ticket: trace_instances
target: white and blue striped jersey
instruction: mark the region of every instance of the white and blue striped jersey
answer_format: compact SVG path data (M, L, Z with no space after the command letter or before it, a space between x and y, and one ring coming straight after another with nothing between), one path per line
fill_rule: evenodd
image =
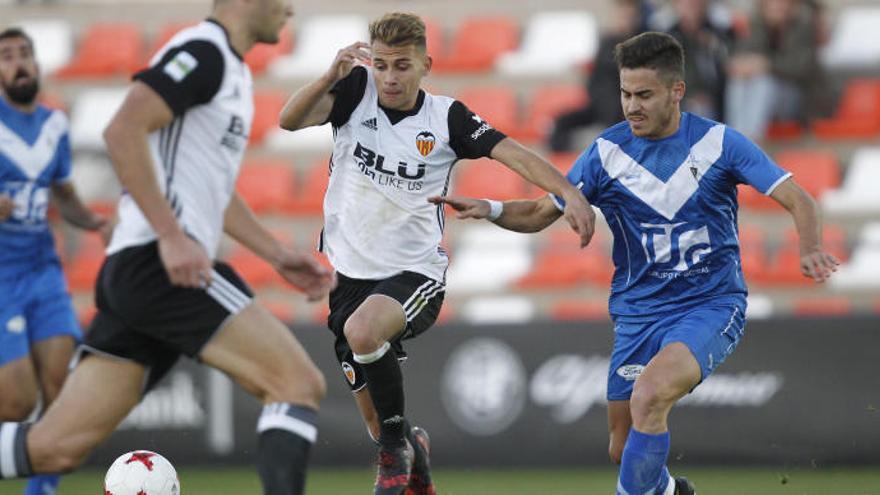
M613 260L615 267L610 299L610 313L615 320L636 321L655 318L659 314L682 310L707 302L744 301L747 291L741 267L737 225L737 184L746 183L768 195L791 174L782 169L754 144L738 132L722 124L683 112L679 130L670 137L654 140L634 136L625 121L608 129L577 159L567 177L605 217L613 234ZM561 210L561 199L550 196Z
M58 261L46 215L53 184L69 180L71 169L71 153L68 132L68 120L62 112L39 105L33 113L24 113L11 106L0 96L0 193L13 199L14 207L10 217L5 221L0 222L0 278L16 277L28 272L45 263Z

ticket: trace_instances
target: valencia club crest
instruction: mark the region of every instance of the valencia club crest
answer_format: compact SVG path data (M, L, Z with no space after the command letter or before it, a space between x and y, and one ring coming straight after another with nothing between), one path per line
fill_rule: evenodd
M426 131L422 131L417 135L416 140L416 144L418 149L422 156L428 156L434 148L435 142L435 136L430 132Z

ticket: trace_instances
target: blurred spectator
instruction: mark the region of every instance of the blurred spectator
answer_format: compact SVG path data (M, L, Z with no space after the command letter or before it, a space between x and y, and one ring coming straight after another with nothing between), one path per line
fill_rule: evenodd
M752 139L763 139L771 120L796 120L802 122L828 111L828 92L824 74L818 62L818 49L821 42L823 13L819 2L802 0L759 0L756 14L750 22L750 35L738 42L729 64L729 80L726 103L727 123Z
M726 64L734 42L734 33L731 15L709 15L710 0L674 0L673 4L675 16L673 23L666 31L677 39L684 49L686 94L682 104L683 110L718 121L724 121L724 110L726 75Z
M615 45L638 33L643 25L642 10L643 6L641 0L615 0L612 25L610 31L604 34L600 41L594 66L586 82L588 95L587 106L561 115L556 119L549 141L549 146L553 152L572 151L572 136L578 129L592 125L607 127L623 120L620 99L620 86L618 70L613 54Z

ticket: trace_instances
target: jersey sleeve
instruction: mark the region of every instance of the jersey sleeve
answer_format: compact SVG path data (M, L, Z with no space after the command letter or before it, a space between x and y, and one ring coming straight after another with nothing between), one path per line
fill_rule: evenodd
M448 117L448 123L450 139L450 146L456 154L459 159L472 159L490 156L492 149L501 141L507 137L505 134L495 129L487 122L473 112L462 103L455 100L449 108Z
M69 134L65 133L59 141L58 146L57 153L58 167L56 168L56 172L53 178L54 182L65 182L70 180L72 168L72 158L71 147L69 138Z
M792 174L778 166L771 158L756 145L743 135L737 131L728 127L725 132L723 153L732 173L738 182L750 185L765 195L770 195L774 189Z
M158 62L149 68L134 75L133 79L141 81L151 87L166 103L175 115L181 115L191 107L211 101L218 92L223 80L225 62L219 48L211 42L203 40L194 40L168 50Z
M356 66L351 71L348 76L340 80L331 88L330 92L334 97L334 102L328 120L324 123L329 122L335 127L340 127L346 124L354 111L360 103L364 96L368 79L367 69L362 66Z
M569 171L566 175L567 180L584 194L587 200L592 204L596 204L596 200L598 187L598 178L595 172L595 161L599 160L597 144L595 142L577 158ZM560 211L564 211L565 207L565 203L564 199L550 193L550 197L554 204Z

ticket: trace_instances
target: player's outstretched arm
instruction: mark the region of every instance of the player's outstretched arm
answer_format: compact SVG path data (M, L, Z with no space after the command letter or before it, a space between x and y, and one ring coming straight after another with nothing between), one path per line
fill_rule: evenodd
M562 214L559 210L547 196L534 200L512 200L501 203L496 201L495 212L490 200L459 197L434 196L427 199L430 203L441 205L448 205L457 211L457 219L487 219L507 230L524 233L534 233L542 230L550 225L559 218Z
M799 237L801 264L802 273L818 282L824 282L837 268L839 261L832 255L822 249L821 222L818 208L815 201L793 179L789 178L782 183L771 193L771 197L786 209L792 215Z
M327 72L318 79L300 89L291 96L282 110L279 119L280 128L292 131L325 123L329 119L335 97L329 93L335 83L344 78L349 74L357 61L367 62L370 58L368 52L369 44L362 42L358 42L340 50Z
M110 222L104 217L94 212L84 205L76 191L74 186L70 181L52 184L52 195L58 207L62 217L71 224L82 229L94 231L100 231L105 240L109 240L109 232Z
M173 285L196 288L210 282L212 264L203 247L184 233L163 194L154 173L148 142L148 134L169 124L173 121L173 112L162 98L152 88L140 81L135 81L125 100L104 131L103 136L115 171L123 187L134 200L151 225L159 240L160 257Z
M293 249L280 243L260 222L238 193L234 193L224 215L224 232L269 263L289 282L305 292L309 301L316 301L322 299L335 287L336 281L335 273L322 265L309 253Z
M585 247L590 241L593 235L595 226L595 213L583 194L576 188L551 164L529 149L510 138L505 138L492 149L491 157L501 162L531 183L556 196L563 199L565 204L564 215L571 228L580 236L581 247Z

